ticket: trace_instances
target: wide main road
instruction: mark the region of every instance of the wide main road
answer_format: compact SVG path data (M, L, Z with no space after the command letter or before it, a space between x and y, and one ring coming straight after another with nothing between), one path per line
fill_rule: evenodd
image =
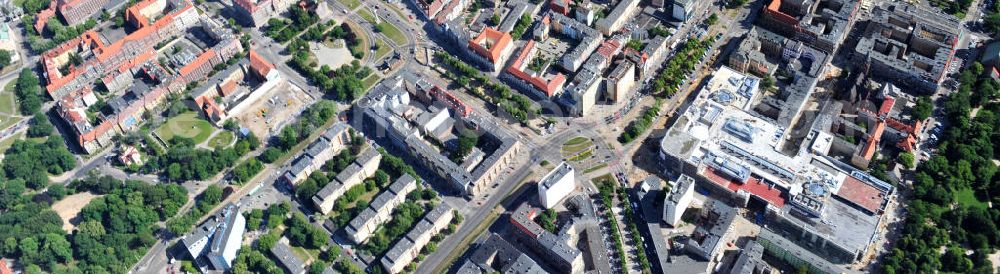
M475 237L479 235L472 235L491 214L495 207L506 198L506 194L516 190L519 182L523 181L525 177L529 175L533 166L543 157L553 155L558 155L561 144L570 139L577 136L577 132L567 130L549 139L547 143L540 145L529 142L522 142L522 149L528 151L528 162L522 164L501 182L494 193L488 197L484 203L474 210L472 214L467 214L462 224L455 233L445 238L438 246L437 251L427 256L414 273L434 273L438 270L446 271L444 264L453 263L445 261L453 251L462 252L465 246L460 246L466 237Z

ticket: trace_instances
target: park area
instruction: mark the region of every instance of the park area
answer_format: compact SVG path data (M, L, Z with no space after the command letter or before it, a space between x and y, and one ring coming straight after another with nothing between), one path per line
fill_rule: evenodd
M213 148L224 148L229 146L235 141L235 136L232 132L228 131L220 131L208 141L207 146Z
M0 91L0 130L6 129L24 118L19 116L19 115L15 99L14 88L16 81L12 80L5 84L2 91Z
M156 134L165 142L169 143L170 140L176 137L191 138L195 144L199 144L207 140L214 130L213 126L207 121L199 117L198 112L185 112L169 119L162 125L156 129Z
M84 206L88 204L95 198L103 196L104 195L95 195L89 192L80 192L66 197L51 205L51 207L63 221L63 230L71 234L77 222L77 216Z
M955 201L964 206L969 207L988 208L988 203L982 201L976 197L975 192L972 188L966 188L968 187L954 191L954 197Z

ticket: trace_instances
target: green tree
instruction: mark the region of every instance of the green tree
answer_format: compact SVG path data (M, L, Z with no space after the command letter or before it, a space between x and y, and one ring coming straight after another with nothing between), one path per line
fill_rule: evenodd
M984 21L984 25L987 30L995 34L1000 33L1000 12L994 12L990 12L985 16Z
M636 39L630 39L626 44L626 48L630 48L637 51L641 51L642 49L642 43L640 40Z
M200 271L194 266L192 261L187 260L183 260L181 264L181 270L187 273L200 273Z
M500 23L501 19L498 13L493 13L493 14L490 18L491 26L498 26Z
M22 115L31 115L39 111L42 103L42 99L40 96L40 82L36 75L29 69L25 67L20 73L15 85L15 94L18 99L19 109Z
M41 274L43 273L41 267L38 267L40 266L33 264L31 264L26 267L24 273L27 274Z
M318 261L319 260L316 261L310 265L308 273L311 274L322 274L326 268L327 267L325 263L322 261Z
M474 147L478 144L479 138L478 134L471 132L467 132L459 135L458 145L455 157L457 159L463 159L471 152Z
M714 25L718 22L719 18L718 18L717 14L713 13L706 19L705 23L709 25Z
M66 196L67 192L64 185L60 184L54 184L50 186L49 186L46 192L47 193L49 197L56 201L60 200Z
M915 163L914 164L915 159L913 154L908 152L903 152L899 154L897 158L897 162L904 166L904 167L908 169L912 169L913 168Z
M920 96L916 101L915 105L912 109L912 114L914 119L922 121L927 119L931 114L933 110L933 104L931 98L927 96Z
M213 205L217 204L222 201L223 196L223 192L222 188L217 185L212 184L205 189L200 196L199 201L199 205L204 204L209 204ZM204 209L203 209L203 211L209 211Z
M6 50L0 50L0 68L6 67L6 66L10 65L10 64L12 60L11 52Z
M27 132L28 136L33 138L49 136L53 131L54 127L49 121L47 116L40 112L35 113L32 121L33 123L29 128Z
M761 89L766 90L770 90L774 88L775 86L775 79L770 75L766 75L768 76L762 78L760 85Z
M258 238L257 245L257 249L263 252L270 250L279 240L280 236L272 231L268 233L262 235Z

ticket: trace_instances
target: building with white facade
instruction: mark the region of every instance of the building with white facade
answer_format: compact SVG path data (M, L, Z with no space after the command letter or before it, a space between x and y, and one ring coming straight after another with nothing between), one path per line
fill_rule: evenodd
M632 89L635 83L635 65L630 62L622 62L616 67L606 79L606 88L607 92L606 97L610 100L616 102L620 102L624 100L629 90Z
M685 210L689 207L693 199L694 189L695 182L693 178L686 175L681 175L676 182L673 182L668 193L666 193L664 202L663 221L673 227L677 227Z
M559 203L562 199L566 197L576 188L575 173L573 168L565 162L561 162L558 166L539 181L538 187L540 202L546 209L550 209Z
M181 239L181 243L198 266L209 266L213 269L223 271L230 269L239 249L242 245L242 241L246 226L246 221L243 215L239 213L239 207L234 204L228 204L218 215L211 218Z
M605 36L609 36L619 30L640 11L639 6L640 0L623 0L604 18L597 21L595 25L597 29Z

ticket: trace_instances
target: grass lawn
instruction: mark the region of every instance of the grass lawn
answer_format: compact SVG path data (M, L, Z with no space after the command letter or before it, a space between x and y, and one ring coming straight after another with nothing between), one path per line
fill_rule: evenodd
M386 22L383 22L378 25L382 27L382 33L390 39L397 45L405 45L407 41L405 36L402 31L397 28L393 25Z
M606 184L610 184L615 185L616 183L614 178L610 173L596 177L592 180L596 186L600 187L600 185Z
M374 85L378 83L381 78L374 74L369 75L369 76L362 80L363 88L366 91L373 87Z
M375 24L376 19L374 15L369 11L366 9L361 9L357 11L357 14L365 20L372 24Z
M14 103L15 99L14 98L15 96L11 93L3 92L5 93L0 93L0 113L9 114L15 114L16 110Z
M381 191L378 189L374 189L376 190L366 192L359 196L359 198L353 202L348 204L343 211L332 211L328 215L329 219L333 219L337 217L341 214L346 213L352 211L355 207L358 201L365 201L369 203L371 202L375 195Z
M356 59L363 59L369 52L369 43L368 39L372 38L366 36L365 32L361 31L355 31L354 33L359 41L356 47L360 47L361 56ZM345 22L353 29L360 29L361 26L351 21Z
M220 131L220 132L213 137L213 138L208 141L207 146L215 148L221 148L228 147L233 141L235 137L233 133L229 131Z
M199 144L205 141L211 134L214 130L211 124L205 120L200 118L198 112L185 112L169 119L162 125L156 129L156 133L167 142L176 136L184 137L193 139L194 143Z
M0 130L5 129L25 118L9 116L8 115L0 114Z
M600 169L608 166L608 164L606 163L601 163L596 165L595 165L588 168L583 171L584 174L590 173L596 171Z
M11 146L14 141L23 138L25 134L24 132L20 132L1 141L0 142L0 154L5 153L7 149Z
M382 39L376 39L376 44L378 48L375 53L375 54L374 58L377 60L383 57L389 53L391 52L392 48L385 43Z
M969 188L965 188L954 191L954 195L955 201L964 206L973 207L985 208L989 205L985 202L981 201L976 197L973 189Z
M4 87L2 92L0 92L0 113L8 114L12 115L17 114L17 108L15 102L15 96L13 91L16 81L11 79Z
M361 4L360 0L338 0L340 3L348 7L348 9L352 10L361 5Z
M579 145L587 142L590 141L588 138L580 136L579 136L571 139L564 143L564 147L565 146Z
M589 149L593 145L593 141L588 138L584 137L576 137L563 144L562 148L562 152L564 156L576 155L584 151Z

